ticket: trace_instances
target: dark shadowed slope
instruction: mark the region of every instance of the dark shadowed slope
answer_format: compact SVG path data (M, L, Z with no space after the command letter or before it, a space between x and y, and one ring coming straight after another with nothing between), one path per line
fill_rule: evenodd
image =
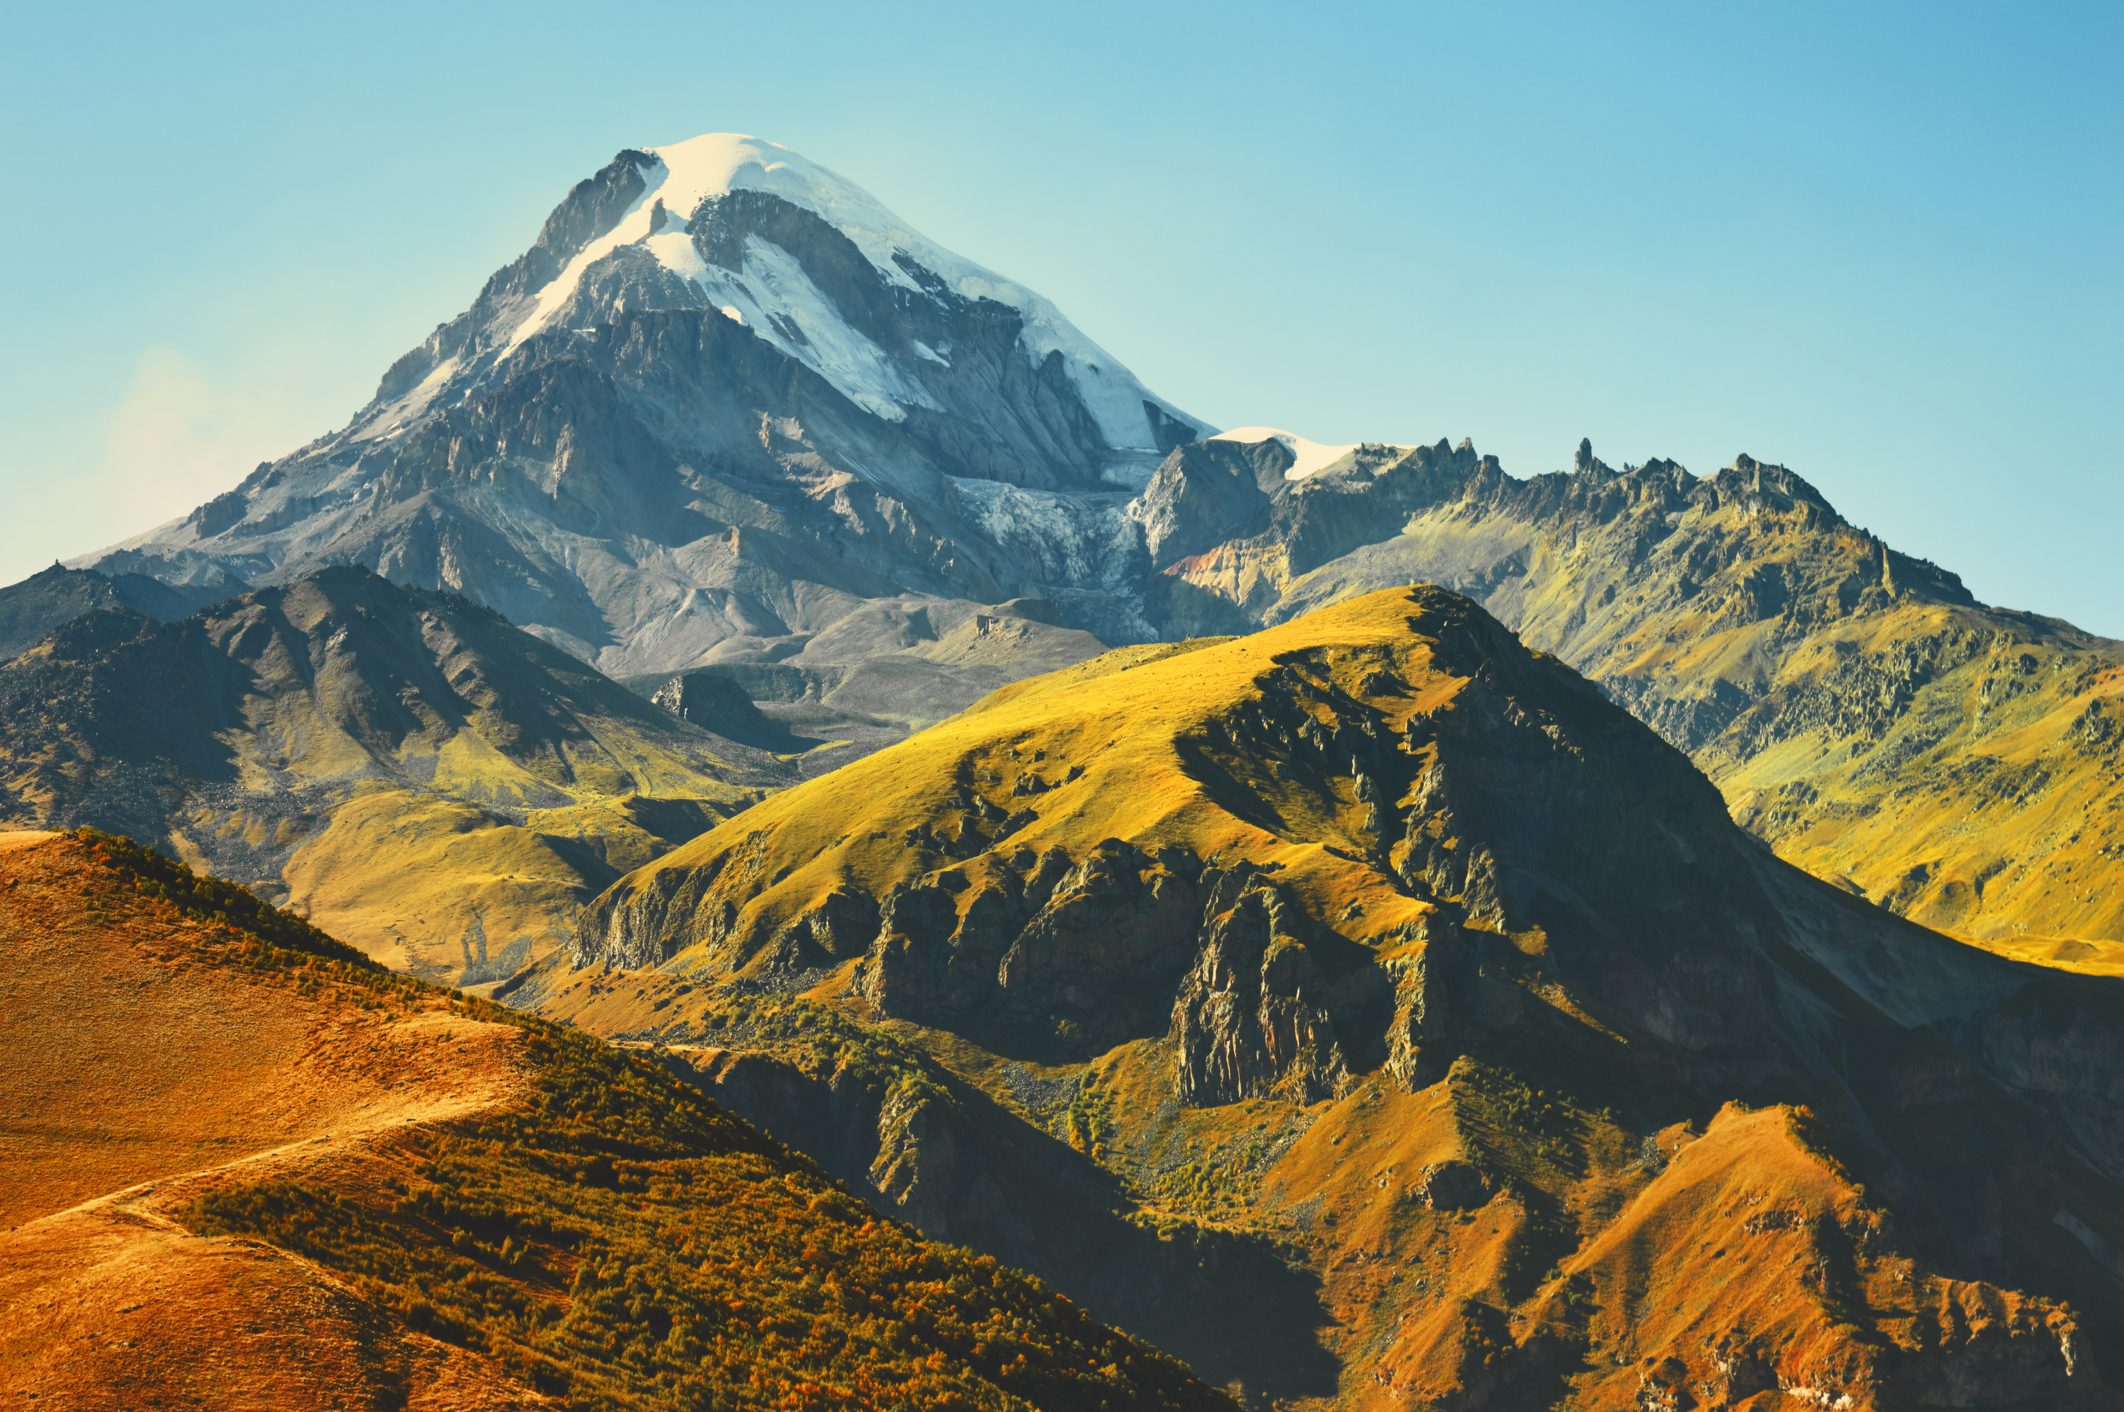
M17 655L76 618L97 610L127 611L162 621L173 621L242 591L245 585L230 579L194 587L174 587L145 575L70 569L56 564L0 591L0 660Z
M94 610L0 668L0 819L29 826L94 825L156 840L288 899L394 966L471 983L504 977L557 944L578 903L607 882L795 773L775 758L692 727L492 613L454 596L403 589L358 569L333 569L282 587L252 591L193 617L167 624L121 610Z

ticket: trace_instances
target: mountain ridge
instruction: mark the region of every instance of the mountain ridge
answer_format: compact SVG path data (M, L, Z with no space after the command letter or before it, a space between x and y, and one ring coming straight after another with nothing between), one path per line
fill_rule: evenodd
M1950 571L1900 553L1837 514L1822 494L1790 471L1743 456L1717 476L1696 478L1669 461L1614 472L1582 444L1575 470L1521 481L1472 448L1441 443L1404 452L1378 448L1242 508L1206 498L1184 456L1169 458L1150 494L1158 504L1216 504L1224 517L1160 569L1180 622L1193 630L1232 631L1409 578L1431 578L1481 601L1535 645L1559 654L1696 759L1726 791L1738 817L1800 863L1929 924L2012 954L2117 972L2124 917L2101 885L2124 853L2124 803L2113 764L2124 706L2116 687L2124 646L2046 618L1981 605Z
M241 591L248 586L235 581L185 588L172 587L153 577L137 574L108 575L92 569L75 569L56 564L0 591L0 662L15 656L75 619L97 609L117 609L164 621L174 621Z
M1112 425L1121 401L1085 392L1097 345L1055 333L1044 301L927 243L856 187L770 143L717 135L655 152L631 150L569 193L526 253L382 381L378 401L341 431L264 468L182 524L91 558L113 573L268 582L351 561L403 582L460 591L617 677L656 679L704 669L756 682L797 673L808 709L867 744L948 716L1002 681L1120 644L1253 629L1334 598L1393 583L1438 581L1479 599L1538 646L1558 652L1706 765L1743 821L1815 872L1978 944L2063 966L2124 972L2124 904L2106 884L2124 853L2120 647L2056 623L1978 604L1950 571L1893 550L1790 470L1748 457L1701 478L1665 459L1614 471L1582 442L1569 471L1520 479L1468 444L1323 446L1265 426L1213 434L1156 398L1126 435ZM1099 362L1101 386L1142 389L1126 370Z
M1927 932L1779 861L1729 820L1723 798L1684 757L1557 660L1531 651L1467 599L1425 587L1357 596L1246 637L1130 648L998 691L978 707L817 781L778 794L616 884L587 915L574 970L551 968L511 998L601 1032L710 1049L701 1080L919 1220L952 1223L1140 1333L1148 1316L1056 1250L1043 1222L1074 1204L1008 1175L1013 1141L969 1098L864 1098L826 1010L882 1033L1112 1174L1135 1209L1178 1230L1238 1230L1316 1281L1338 1388L1324 1393L1293 1360L1282 1384L1247 1382L1243 1349L1203 1328L1164 1333L1199 1368L1266 1406L1555 1405L1634 1407L1644 1386L1851 1398L1852 1407L1921 1405L1950 1386L1982 1387L1981 1406L2103 1405L2110 1395L2086 1355L2124 1315L2124 1290L2102 1258L2124 1176L2124 1137L2111 1096L2124 1003L2118 983L2001 959ZM1301 1288L1274 1294L1285 1320L1317 1317ZM1956 1333L1947 1306L1989 1311Z
M463 598L399 587L359 569L341 568L244 594L174 623L104 608L73 619L0 669L0 819L38 827L88 824L145 838L291 897L377 955L416 970L470 982L499 980L550 947L579 895L796 772L774 756L704 733Z

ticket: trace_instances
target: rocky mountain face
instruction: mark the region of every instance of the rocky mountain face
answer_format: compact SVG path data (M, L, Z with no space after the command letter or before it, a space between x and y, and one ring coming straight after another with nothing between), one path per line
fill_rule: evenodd
M1128 649L996 693L971 712L754 807L615 885L588 914L573 976L549 977L518 997L597 1028L746 1055L705 1064L705 1079L785 1133L918 1220L986 1207L956 1228L1126 1324L1127 1299L1061 1258L1040 1191L1011 1182L985 1131L1007 1114L1076 1149L1118 1183L1112 1208L1167 1227L1238 1232L1305 1279L1260 1287L1290 1323L1320 1323L1332 1370L1289 1359L1264 1383L1243 1342L1183 1329L1194 1366L1257 1399L1466 1406L1740 1404L1769 1393L1849 1406L2101 1406L2116 1397L2098 1353L2124 1331L2124 1283L2107 1255L2124 1197L2124 996L2113 982L2008 962L1922 930L1786 865L1732 824L1717 790L1687 760L1557 660L1533 654L1476 605L1439 590L1374 592L1232 641ZM842 1078L850 1039L813 1015L824 1009L864 1021L950 1075L915 1102L924 1066L873 1046L867 1086Z
M0 1399L11 1406L512 1409L579 1407L1098 1409L1229 1409L1231 1404L1167 1356L1099 1324L1031 1279L886 1221L816 1168L641 1057L383 970L284 911L120 839L0 833L0 1036L9 1179L0 1193Z
M1042 298L928 242L848 181L768 142L713 135L654 151L627 151L563 200L530 250L492 278L471 307L398 362L350 426L256 473L185 520L100 556L99 564L183 582L208 572L276 582L325 563L355 562L402 583L461 591L616 675L676 671L717 659L836 669L892 657L903 673L939 677L915 714L924 721L971 698L928 659L974 607L1055 596L1060 607L1008 615L1038 661L1045 635L1144 636L1126 603L1098 590L1134 553L1119 512L1164 449L1200 434L1197 424L1149 393Z
M227 580L177 588L140 574L106 574L93 570L70 569L58 564L0 591L0 661L17 655L74 619L98 610L124 611L160 621L174 621L244 590L245 584Z
M1032 292L935 245L847 180L769 142L724 135L622 154L563 199L529 249L383 377L375 397L345 428L271 464L182 521L92 558L103 572L193 589L296 578L322 564L356 562L400 583L459 591L614 675L653 682L707 668L736 681L795 738L862 751L949 714L999 685L1121 644L1252 629L1371 587L1434 581L1478 599L1536 646L1561 655L1698 760L1741 820L1806 867L1926 923L2009 953L2092 970L2124 969L2124 902L2110 882L2124 856L2120 649L2056 622L1978 605L1954 577L1853 527L1797 475L1747 458L1705 479L1663 460L1615 472L1582 446L1570 472L1517 480L1471 447L1324 446L1266 427L1208 437Z
M577 905L613 878L794 775L771 756L684 723L570 657L456 596L405 589L357 569L336 569L244 595L174 623L115 608L89 611L0 667L0 818L19 827L95 826L155 842L271 889L395 966L468 984L500 979L554 948Z
M1470 447L1358 448L1330 468L1291 482L1262 469L1260 454L1209 442L1168 457L1131 513L1146 529L1168 632L1239 631L1386 585L1429 580L1475 597L1534 645L1574 665L1693 758L1724 789L1736 817L1795 862L1916 919L2014 955L2114 973L2124 966L2124 896L2112 884L2124 855L2124 647L2048 619L1979 605L1951 573L1901 554L1842 518L1814 488L1788 470L1743 458L1711 478L1696 478L1669 461L1614 471L1582 445L1574 471L1519 481ZM1262 443L1278 464L1288 451Z

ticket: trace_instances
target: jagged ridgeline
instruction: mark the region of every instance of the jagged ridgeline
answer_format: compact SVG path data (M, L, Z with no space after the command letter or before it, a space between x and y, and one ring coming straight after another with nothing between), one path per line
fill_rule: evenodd
M2124 647L2047 618L1980 605L1953 574L1900 553L1841 517L1819 492L1788 469L1743 457L1713 477L1697 478L1669 460L1613 470L1582 444L1573 471L1519 480L1470 446L1358 447L1292 481L1293 453L1268 440L1183 447L1164 462L1132 513L1143 521L1169 633L1244 631L1366 590L1432 580L1478 600L1529 642L1568 661L1685 752L1722 788L1736 817L1800 865L1925 923L2012 955L2113 974L2124 973L2124 890L2113 886L2124 858Z
M118 838L0 835L0 932L14 989L0 1014L10 1179L0 1197L0 1399L12 1406L121 1407L167 1399L203 1407L609 1408L1212 1409L1231 1405L1167 1356L1102 1326L1030 1278L892 1222L647 1057L383 970L288 914Z
M348 426L266 466L185 519L94 557L111 582L197 594L216 584L285 583L329 563L358 562L395 581L461 592L618 677L653 680L709 667L773 702L789 753L835 742L859 750L944 717L1004 682L1090 657L1104 646L1252 629L1372 588L1433 581L1474 597L1535 646L1556 653L1693 756L1744 823L1808 869L1914 918L2011 955L2117 973L2124 911L2124 649L2051 620L1977 604L1950 572L1894 552L1788 470L1746 458L1701 479L1666 460L1613 470L1582 445L1570 471L1518 480L1469 446L1321 445L1262 426L1209 436L1032 292L931 242L846 178L757 138L713 135L619 156L565 195L529 249L392 369ZM65 595L49 584L17 616L47 622Z
M68 622L96 610L124 611L163 621L173 621L242 590L242 583L212 577L206 583L173 586L140 574L106 574L93 570L70 569L57 564L0 591L0 661L19 655Z
M2115 983L2011 963L1922 930L1788 866L1731 823L1719 794L1682 756L1558 661L1530 651L1472 602L1432 588L1365 595L1245 637L1128 649L999 691L969 711L832 775L774 796L613 886L585 919L575 976L537 999L590 1025L759 1054L786 1078L710 1055L706 1072L771 1128L784 1121L890 1201L1029 1264L1107 1315L1262 1397L1455 1398L1461 1406L1635 1406L1643 1387L1712 1389L1732 1404L1779 1391L1871 1406L1921 1405L1965 1384L1988 1406L2106 1406L2102 1350L2124 1330L2124 1286L2104 1259L2124 1204L2124 1131L2113 1083L2124 1054L2124 995ZM1288 1327L1322 1327L1333 1370L1253 1360L1256 1342L1171 1313L1213 1307L1157 1257L1110 1279L1073 1262L1051 1220L1080 1220L1094 1176L1027 1183L1015 1156L1036 1135L1107 1174L1111 1210L1282 1261L1298 1286L1257 1279ZM857 1065L818 1007L877 1023L942 1070L880 1051ZM912 1085L857 1102L881 1063Z
M616 877L794 775L771 755L693 727L460 596L400 588L361 569L341 568L243 594L188 618L164 622L121 607L94 609L0 667L0 820L22 827L93 825L147 839L270 891L391 965L464 984L504 979L562 944L579 904Z

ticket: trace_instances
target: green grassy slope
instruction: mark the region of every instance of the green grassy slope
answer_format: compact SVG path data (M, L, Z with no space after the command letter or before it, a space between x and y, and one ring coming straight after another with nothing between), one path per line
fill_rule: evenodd
M287 899L391 965L467 983L501 978L557 945L574 906L614 877L727 814L790 773L778 760L691 728L565 654L457 597L403 589L346 568L238 598L172 624L112 610L83 615L0 669L0 820L27 826L90 824L147 837Z
M1439 445L1394 453L1286 488L1263 528L1167 563L1162 572L1176 617L1216 630L1279 620L1380 586L1433 581L1477 599L1531 643L1568 661L1689 754L1725 792L1737 818L1799 864L1926 924L2009 954L2113 974L2124 968L2124 890L2116 887L2124 849L2124 648L2050 619L1979 605L1952 574L1898 552L1847 521L1792 471L1747 459L1701 480L1664 461L1616 472L1583 451L1577 471L1516 481L1476 452Z

